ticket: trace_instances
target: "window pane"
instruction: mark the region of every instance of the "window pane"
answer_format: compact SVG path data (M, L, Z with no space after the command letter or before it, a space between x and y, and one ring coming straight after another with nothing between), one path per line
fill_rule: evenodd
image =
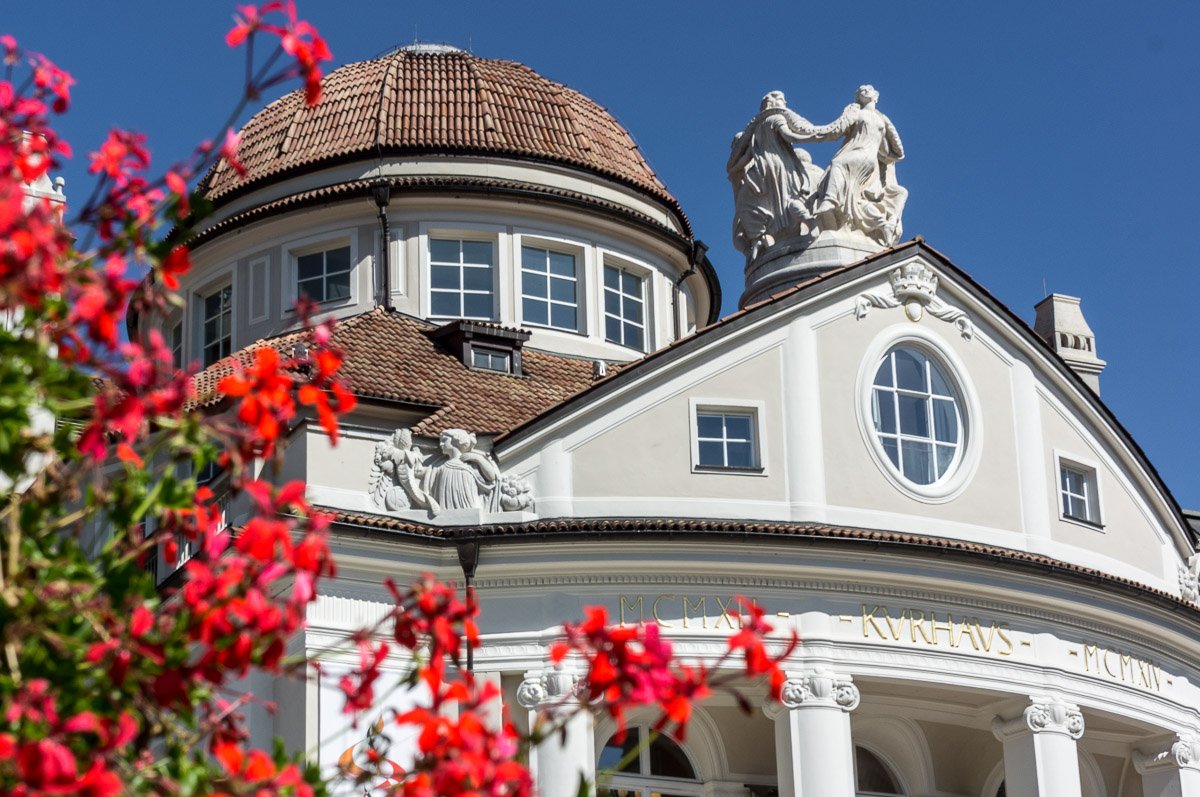
M744 415L726 415L725 420L726 438L733 440L748 440L752 439L751 426L751 417Z
M551 290L550 295L555 300L572 304L576 302L576 283L572 280L567 280L559 278L555 278L551 280L550 286Z
M620 272L616 269L610 266L605 266L604 271L604 283L606 287L616 290L619 290L620 284Z
M722 438L722 424L723 416L710 414L697 414L697 427L698 437L718 439Z
M433 265L431 268L431 287L438 289L458 289L461 287L460 280L460 269L456 266L447 266Z
M641 350L644 348L643 341L643 332L641 328L630 324L624 324L624 345Z
M947 472L953 460L956 450L953 446L936 446L938 473L939 477Z
M876 430L888 434L896 434L896 422L893 393L877 390L873 391L872 406L873 418Z
M561 276L571 277L575 277L575 258L573 255L551 251L549 254L549 268L551 273Z
M298 279L302 280L319 276L323 273L323 253L318 252L301 256L297 258L297 263Z
M530 247L522 247L522 267L526 269L543 272L546 270L546 251Z
M434 239L430 239L429 243L431 261L454 263L460 262L459 241L455 240Z
M220 291L205 298L204 304L205 318L211 318L218 314L222 305L222 297Z
M627 755L639 746L640 740L640 728L629 728L622 743L618 744L611 738L601 752L597 766L597 770L611 770ZM636 773L640 772L638 757L634 755L634 759L618 771Z
M958 442L958 425L953 400L935 399L933 403L935 438L942 442Z
M547 279L544 275L525 272L522 275L523 292L527 296L531 296L545 298L548 292L547 287Z
M606 289L605 294L605 312L615 316L620 316L620 299L619 295Z
M465 290L477 290L491 292L493 283L491 268L471 267L463 267L463 286Z
M895 467L899 468L899 454L898 441L893 438L885 438L881 440L885 452Z
M551 325L557 328L569 330L573 330L577 329L577 319L576 310L573 306L557 305L551 305Z
M929 437L927 409L927 399L902 394L898 396L899 407L900 427L902 434L924 437Z
M463 263L485 264L490 266L493 262L492 255L492 244L489 242L477 241L462 241Z
M622 343L621 334L621 323L618 319L611 317L606 317L605 321L606 339L608 341L618 343Z
M903 458L903 468L904 476L916 484L931 484L935 479L933 468L932 446L928 443L903 440L901 442Z
M649 751L650 775L672 777L684 779L695 779L696 775L681 748L672 740L664 736L659 736L650 746Z
M523 321L527 323L543 325L548 325L547 304L543 301L539 301L534 299L524 298L522 305Z
M927 390L924 367L925 357L914 351L906 349L897 349L894 353L896 372L897 386L903 389L923 392Z
M874 794L899 795L900 791L894 779L888 771L885 765L873 754L861 747L856 747L855 752L856 788L860 791L869 792Z
M464 306L463 317L485 319L491 319L493 312L493 306L491 294L466 294L462 297Z
M435 292L431 294L431 311L434 316L446 316L455 317L460 315L461 311L458 294Z
M349 298L350 294L350 272L346 271L339 274L335 274L327 278L326 283L326 299L328 300Z
M314 301L320 302L325 300L324 289L324 280L320 277L309 280L304 280L298 283L298 293L308 297Z
M625 297L622 304L623 308L623 314L625 319L637 323L642 323L642 302L626 297Z
M1071 492L1081 495L1084 494L1086 478L1082 473L1069 468L1064 468L1065 488Z
M880 386L892 386L892 367L891 358L889 357L884 359L876 373L874 384Z
M699 464L703 466L723 467L725 465L723 444L720 442L708 442L702 441L698 443L699 455Z
M325 253L326 273L350 270L350 248L347 246L330 250Z
M930 360L930 371L932 394L948 397L953 397L953 393L946 378L941 369L936 363Z
M635 296L640 298L642 294L642 279L639 277L629 272L621 271L622 290L625 294Z
M728 466L733 467L743 467L747 468L752 467L756 464L753 460L753 447L751 443L747 442L730 441L727 445Z

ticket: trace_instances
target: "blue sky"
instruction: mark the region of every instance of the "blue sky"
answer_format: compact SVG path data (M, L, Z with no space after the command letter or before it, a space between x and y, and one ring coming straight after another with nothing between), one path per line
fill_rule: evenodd
M1182 504L1200 509L1200 483L1193 465L1199 445L1200 353L1194 319L1200 292L1200 114L1194 93L1200 76L1200 4L1190 2L1092 3L732 3L611 0L605 3L300 1L301 14L320 26L339 64L367 58L413 40L450 42L483 56L515 59L600 101L632 131L653 167L683 205L721 274L728 313L742 286L742 260L729 241L731 201L723 170L731 138L744 125L767 90L782 89L793 109L816 122L830 122L864 81L875 85L907 148L897 176L910 191L904 237L921 234L1027 321L1046 289L1080 296L1107 368L1102 378L1103 398L1138 440ZM234 4L209 0L202 3L7 3L0 28L67 67L79 81L72 113L61 128L77 150L77 162L65 170L69 197L84 197L90 187L82 158L114 124L144 131L160 164L180 156L224 119L240 86L242 58L222 44ZM815 161L826 164L831 151L814 146Z

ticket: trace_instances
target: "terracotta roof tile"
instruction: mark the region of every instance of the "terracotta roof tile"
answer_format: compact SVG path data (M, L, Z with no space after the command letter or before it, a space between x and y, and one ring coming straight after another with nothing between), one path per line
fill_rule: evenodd
M445 429L457 427L484 434L500 434L530 419L592 384L592 360L568 358L523 347L523 376L515 376L469 369L453 354L440 346L428 334L437 327L421 320L379 308L340 322L335 328L334 342L347 352L342 374L349 389L361 398L390 400L426 406L436 410L413 429L418 434L436 435ZM213 406L223 399L216 387L221 378L234 370L235 362L250 363L257 349L267 345L287 354L305 335L297 331L253 344L200 372L194 380L198 406Z
M431 150L441 154L456 153L531 158L577 167L627 184L668 204L681 214L677 203L649 166L629 133L604 109L580 93L545 78L528 67L512 61L485 59L461 51L415 52L401 49L377 59L349 64L330 72L323 80L323 99L316 107L305 106L302 90L285 95L256 114L243 128L239 155L249 174L241 181L227 164L221 163L206 176L202 189L217 202L269 179L350 157Z

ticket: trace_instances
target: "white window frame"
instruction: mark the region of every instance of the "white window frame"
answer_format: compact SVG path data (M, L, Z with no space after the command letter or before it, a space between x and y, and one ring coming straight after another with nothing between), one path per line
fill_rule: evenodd
M343 228L288 241L280 249L280 255L283 266L283 279L286 290L287 306L284 311L284 316L294 315L294 305L299 297L298 258L303 255L335 249L348 246L350 250L349 296L339 299L329 299L316 303L322 308L335 308L354 305L359 301L358 288L359 271L358 234L357 228Z
M587 335L589 330L588 307L588 284L590 276L588 272L588 247L580 243L538 233L519 232L513 235L512 259L514 279L516 324L571 334ZM571 255L575 260L576 301L576 327L571 329L532 322L524 317L525 288L524 284L523 249L527 246ZM565 304L547 299L550 303Z
M640 774L640 770L649 768L650 761L649 752L650 745L644 743L639 753L639 773L613 773L603 784L610 789L627 789L636 791L639 796L661 792L698 797L704 794L704 785L701 776L701 771L685 744L667 734L663 734L682 751L688 763L697 776L695 780L686 780L658 775ZM628 730L638 729L641 734L651 734L650 725L631 725Z
M756 400L720 398L706 398L694 397L689 399L689 432L691 451L691 469L693 473L716 474L738 476L768 476L765 425L765 402ZM717 413L750 416L752 420L751 426L754 437L753 444L757 465L748 468L706 465L700 464L698 416L703 413Z
M656 349L654 270L634 262L623 256L608 252L603 252L600 258L597 276L598 323L598 332L601 339L606 343L635 351L646 352ZM642 282L643 320L643 340L641 348L607 339L607 313L605 300L608 289L605 282L605 270L608 266L629 273L639 278Z
M237 351L239 328L237 307L238 291L235 270L231 265L201 287L193 291L191 305L194 309L192 327L193 333L191 347L194 359L200 363L201 369L209 367L212 363L206 363L205 350L208 346L205 332L206 313L205 308L207 298L227 287L230 289L230 305L229 354Z
M928 504L946 503L958 497L970 483L981 461L985 429L982 407L965 362L937 333L909 322L901 322L881 330L867 347L860 365L856 383L857 400L855 404L856 419L870 456L880 471L898 491L917 501ZM892 463L875 431L872 410L872 401L875 375L884 356L892 347L908 344L936 357L956 389L961 402L959 411L963 435L958 462L951 473L930 485L916 484L903 477Z
M1063 452L1056 449L1054 453L1054 493L1057 504L1057 512L1060 520L1087 528L1094 531L1104 531L1103 491L1100 476L1100 469L1097 463L1070 453ZM1067 514L1065 503L1066 491L1062 483L1062 473L1065 468L1084 475L1085 481L1085 489L1089 512L1094 518L1082 518Z
M175 368L180 369L187 365L186 328L183 316L180 314L169 317L166 324L165 337L167 345L172 354L172 362ZM178 336L175 335L178 329Z
M506 277L512 274L512 266L507 237L507 228L498 225L430 222L421 224L417 235L420 263L421 287L420 292L421 316L429 319L445 321L453 320L456 316L437 316L432 311L432 264L430 239L451 239L488 242L492 244L495 261L493 265L493 302L492 315L486 322L502 323L510 316L506 311L509 305L512 280Z

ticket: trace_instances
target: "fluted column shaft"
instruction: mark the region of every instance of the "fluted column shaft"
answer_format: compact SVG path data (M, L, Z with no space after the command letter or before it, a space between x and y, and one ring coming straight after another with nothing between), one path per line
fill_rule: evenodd
M1009 797L1082 797L1078 761L1077 741L1084 732L1084 719L1077 706L1052 698L1034 697L1021 714L1009 719L997 717L993 722L993 733L1003 743L1006 793Z
M776 761L780 797L852 797L855 793L853 750L849 714L859 703L859 691L849 678L822 671L790 677L784 684L781 703L768 705L765 712L775 721Z
M1200 797L1200 737L1192 733L1180 733L1155 749L1134 751L1135 768L1141 776L1143 797Z
M559 733L552 734L532 751L530 764L539 797L575 797L582 777L594 788L595 776L595 755L592 719L588 711L576 711L579 705L576 695L576 676L559 671L529 672L518 689L517 701L529 711L531 726L538 713L546 709L553 719L574 715L567 721L565 737Z

